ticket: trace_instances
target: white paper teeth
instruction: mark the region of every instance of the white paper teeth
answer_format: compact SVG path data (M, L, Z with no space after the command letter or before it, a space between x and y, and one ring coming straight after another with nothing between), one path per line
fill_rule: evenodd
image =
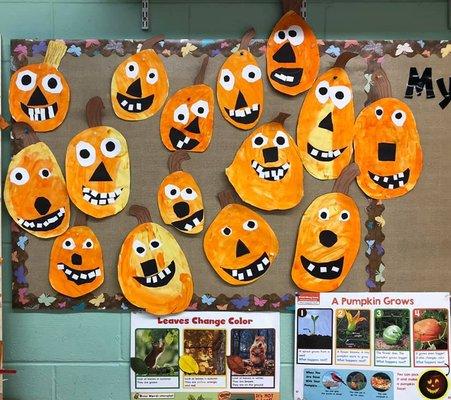
M26 228L35 229L33 228L39 229L46 228L54 224L59 221L63 217L65 213L65 209L63 207L58 210L54 216L50 217L49 217L45 220L41 222L36 222L24 220L25 219L19 218L17 219L18 224Z
M28 108L28 114L29 118L33 121L45 121L49 119L51 119L55 117L55 110L53 105L51 105L44 108Z
M327 151L321 151L315 148L309 144L310 149L309 150L309 154L313 156L314 157L318 157L318 156L322 159L327 160L325 161L333 160L342 154L343 151L340 149L330 150L326 152Z
M252 167L257 173L260 178L263 179L278 181L285 176L286 172L290 169L290 165L288 162L277 168L266 168L259 164L257 161L253 160L251 164Z
M336 273L340 272L339 271L339 268L335 266L332 266L331 270Z
M229 116L233 117L233 116L241 118L251 114L255 111L259 111L259 105L256 103L251 106L246 107L237 110L233 109L228 110Z
M306 268L310 271L312 271L316 268L314 264L310 263L308 267Z
M83 187L82 192L84 192L83 199L94 205L106 205L115 203L117 199L121 194L123 189L119 188L114 191L110 192L100 192L100 193L93 189L87 187Z
M405 174L404 172L400 172L389 176L382 176L382 177L375 174L370 173L370 175L371 179L375 182L382 182L386 185L384 185L381 183L378 184L385 188L391 190L396 189L400 187L403 187L406 183L407 179L403 179L405 178Z

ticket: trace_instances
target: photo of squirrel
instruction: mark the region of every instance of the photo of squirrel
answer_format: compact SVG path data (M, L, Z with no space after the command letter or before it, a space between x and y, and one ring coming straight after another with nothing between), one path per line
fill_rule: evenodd
M255 336L254 341L249 350L249 359L253 366L261 367L265 365L267 348L266 338L263 336Z

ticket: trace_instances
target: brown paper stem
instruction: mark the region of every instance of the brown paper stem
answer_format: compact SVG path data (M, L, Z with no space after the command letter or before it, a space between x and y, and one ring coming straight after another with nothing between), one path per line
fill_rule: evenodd
M333 187L332 192L342 193L344 194L348 194L350 185L354 180L360 173L360 169L356 163L350 163L347 167L343 169L340 175L336 180Z
M77 209L75 212L75 216L73 226L87 226L87 224L88 216L83 212Z
M138 224L142 224L152 222L151 215L149 211L146 207L138 205L131 205L129 209L128 213L130 216L134 216L138 220Z
M334 62L334 67L339 67L344 69L348 61L357 56L359 55L357 53L347 52L343 52L345 53L341 53L336 59L335 64Z
M194 81L195 86L196 85L201 84L204 82L206 70L209 61L209 57L210 56L206 55L203 60L202 64L196 77Z
M281 123L279 124L284 125L285 120L290 117L290 114L281 112L270 122Z
M256 32L254 28L252 27L245 32L241 40L240 47L239 45L239 50L247 50L249 47L250 42L255 36Z
M372 82L370 90L368 94L368 102L371 103L380 99L385 98L392 97L392 91L390 82L385 72L380 64L376 64L378 65L374 65L374 68L372 72Z
M143 43L141 48L140 51L151 49L153 49L156 44L164 40L166 36L162 35L157 35L148 39Z
M300 14L301 4L302 6L302 0L282 0L282 6L283 12L284 14L290 11L294 11L299 14Z
M19 122L14 122L12 125L12 129L11 133L14 141L17 141L17 145L16 149L19 150L41 141L32 127L25 123Z
M170 172L170 173L178 171L182 171L182 167L181 166L182 162L190 159L190 157L187 151L183 150L177 150L171 154L168 160L168 168Z
M102 113L104 106L102 99L97 96L92 98L87 102L86 107L86 117L88 126L91 127L102 126Z
M230 204L236 203L234 192L230 190L226 190L219 192L217 196L218 197L221 208L223 208Z

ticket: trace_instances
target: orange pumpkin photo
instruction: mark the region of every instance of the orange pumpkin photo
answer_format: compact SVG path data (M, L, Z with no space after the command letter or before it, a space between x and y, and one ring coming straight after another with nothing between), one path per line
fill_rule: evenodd
M355 202L348 194L349 186L359 173L358 165L352 163L343 170L340 176L336 181L331 193L323 195L315 199L309 206L302 217L297 237L296 248L291 274L294 283L301 289L306 291L323 292L333 291L339 287L350 271L359 251L361 235L361 222L358 208Z
M411 109L402 101L392 97L390 82L382 67L378 67L373 73L373 85L370 94L373 101L361 111L356 120L354 130L354 142L355 162L359 165L361 173L357 178L357 183L364 193L371 198L381 200L402 196L414 188L420 176L423 165L423 154L415 119Z
M67 47L63 40L49 41L46 54L43 63L27 65L15 71L10 80L9 91L9 108L13 119L18 122L23 122L29 125L37 132L47 132L56 129L64 120L68 112L70 101L70 87L63 74L58 70L61 60L66 53Z
M169 151L184 150L195 152L204 152L209 145L212 137L214 120L214 98L213 89L209 86L203 83L209 56L207 55L204 59L200 70L195 80L193 85L180 89L168 100L163 109L160 122L160 133L163 143Z
M303 173L302 162L296 144L282 124L289 115L281 112L274 120L259 127L246 138L238 150L232 163L225 171L229 180L243 201L256 207L266 210L283 210L292 208L300 202L303 196Z
M67 185L70 198L77 208L89 215L96 218L102 218L114 215L121 211L127 204L130 192L130 164L127 143L123 135L114 128L102 125L101 115L104 107L100 97L94 97L88 101L86 108L86 115L89 128L75 135L69 143L66 154L66 169Z
M351 160L353 149L352 145L353 137L353 127L355 119L352 86L347 73L344 68L347 62L358 54L354 53L342 53L336 60L334 67L328 70L317 79L305 97L297 123L297 142L304 167L314 177L321 180L336 179Z
M277 237L271 227L264 218L249 208L235 202L232 192L225 191L218 194L221 207L222 208L208 228L204 237L203 246L205 254L209 262L218 275L226 282L232 285L243 285L252 283L263 276L271 266L279 251L279 245Z
M69 228L64 234L56 238L53 244L50 256L49 273L49 281L52 287L58 292L68 297L75 298L82 296L91 292L101 286L104 281L104 269L102 248L95 234L86 224L86 215L79 212L77 212L74 226Z
M319 50L316 37L313 31L309 25L298 13L301 7L302 0L282 0L284 14L274 27L267 41L266 57L267 75L272 86L278 91L286 95L295 96L309 89L315 80L319 72L320 60Z
M203 230L204 222L204 208L201 191L197 183L191 174L183 171L181 167L182 162L191 158L186 151L179 150L171 154L168 163L170 174L164 178L159 187L157 198L159 210L162 218L165 223L172 226L182 232L188 234L197 234Z
M128 234L123 243L120 251L118 265L118 277L120 286L124 295L130 303L145 310L151 314L160 315L174 314L184 311L190 303L193 293L193 282L191 272L185 254L171 233L161 226L151 222L150 212L144 207L134 205L130 207L129 214L138 218L138 225Z
M159 42L165 39L163 36L156 36L145 41L139 51L122 62L116 69L112 78L111 89L111 98L113 109L116 115L123 120L132 121L143 120L148 118L155 114L163 105L167 97L169 88L169 82L165 66L153 48Z
M70 204L65 181L57 160L48 146L40 141L33 129L25 123L14 123L12 127L12 136L16 152L11 159L6 176L4 188L4 199L6 207L13 221L26 231L35 236L42 238L50 238L60 235L68 229L70 218Z
M237 128L244 130L252 129L257 123L263 113L264 97L262 74L255 58L248 49L250 42L255 35L255 31L252 27L244 35L242 39L238 50L232 54L226 59L219 72L217 79L216 91L219 108L225 120Z

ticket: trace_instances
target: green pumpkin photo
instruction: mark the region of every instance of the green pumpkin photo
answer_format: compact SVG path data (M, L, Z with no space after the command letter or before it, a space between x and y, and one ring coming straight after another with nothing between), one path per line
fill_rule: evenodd
M409 350L410 346L410 317L409 310L405 309L377 309L375 312L375 350Z

